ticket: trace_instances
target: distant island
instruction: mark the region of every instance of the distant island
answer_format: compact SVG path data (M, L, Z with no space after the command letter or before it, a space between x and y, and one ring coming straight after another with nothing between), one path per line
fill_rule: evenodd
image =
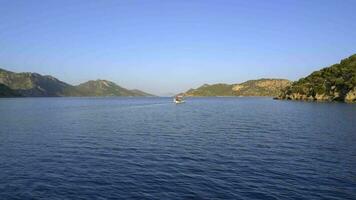
M37 73L23 72L25 73L17 73L1 69L0 68L0 97L54 97L77 96L152 96L154 95L138 90L130 90L122 87L112 82L105 80L100 80L90 81L74 86L67 83L61 81L51 76L45 75L41 75Z
M210 84L205 84L200 87L196 89L190 89L182 95L194 97L215 96L268 96L272 97L278 95L282 89L290 85L292 82L288 80L284 79L259 79L257 80L251 80L238 84L223 84L223 83L208 85Z
M356 53L348 58L344 59L338 64L333 65L314 72L308 76L299 80L295 82L283 89L276 99L298 100L315 101L336 101L353 103L356 102Z

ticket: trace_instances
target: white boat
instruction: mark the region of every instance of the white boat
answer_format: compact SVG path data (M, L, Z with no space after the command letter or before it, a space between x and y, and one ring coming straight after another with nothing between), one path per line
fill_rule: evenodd
M175 96L173 100L174 103L178 104L185 103L185 101L182 95L177 95L179 96Z

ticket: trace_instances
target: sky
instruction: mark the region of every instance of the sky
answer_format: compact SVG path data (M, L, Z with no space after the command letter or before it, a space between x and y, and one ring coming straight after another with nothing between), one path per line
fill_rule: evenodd
M356 53L356 1L352 0L248 0L95 0L50 0L0 0L0 67L15 72L34 72L51 75L61 80L75 85L89 80L102 79L111 80L124 87L131 89L137 88L158 95L170 95L200 86L205 83L239 83L250 79L267 78L281 78L296 80L316 70L338 62L342 59Z

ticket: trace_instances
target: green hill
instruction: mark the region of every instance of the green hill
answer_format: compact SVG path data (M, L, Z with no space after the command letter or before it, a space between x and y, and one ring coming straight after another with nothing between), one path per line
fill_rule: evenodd
M0 83L0 97L17 97L21 96L20 94L15 91L11 89L7 86L3 84Z
M152 96L150 97L156 96L151 94L150 94L143 91L136 89L132 89L134 90L129 90L134 94L136 94L133 96Z
M129 90L119 86L116 84L112 82L105 80L97 80L95 81L89 81L76 86L76 88L79 92L81 96L153 96L149 94L138 90Z
M290 86L284 89L278 97L278 99L302 100L317 101L335 101L356 102L356 54L342 60L339 64L335 64L329 67L314 72L308 76L299 80L295 82Z
M216 84L210 85L206 84L196 89L191 89L184 93L185 96L275 96L279 94L282 89L289 85L290 85L290 81L283 79L259 79L257 80L252 80L239 84Z
M103 80L91 81L81 84L77 86L73 86L57 79L51 76L45 76L35 73L16 73L2 69L0 69L0 84L2 84L1 91L2 96L14 96L11 94L15 94L26 97L50 97L73 96L153 96L149 94L138 90L129 90L119 86L112 82Z
M29 96L38 97L43 96L47 97L54 96L64 96L65 90L72 86L59 80L51 76L43 76L39 74L35 73L16 73L0 69L0 83L5 85L14 90L23 96Z

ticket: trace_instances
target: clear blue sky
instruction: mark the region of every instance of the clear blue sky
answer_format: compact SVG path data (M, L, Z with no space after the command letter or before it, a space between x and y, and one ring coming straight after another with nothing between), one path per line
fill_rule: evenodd
M266 77L285 78L295 80L317 69L334 63L356 52L356 0L337 0L333 1L321 0L247 0L167 0L98 0L42 1L28 0L0 0L0 67L17 72L28 71L52 75L64 81L75 84L92 79L107 79L129 88L137 88L157 94L175 93L199 86L204 83L236 83L251 79Z

